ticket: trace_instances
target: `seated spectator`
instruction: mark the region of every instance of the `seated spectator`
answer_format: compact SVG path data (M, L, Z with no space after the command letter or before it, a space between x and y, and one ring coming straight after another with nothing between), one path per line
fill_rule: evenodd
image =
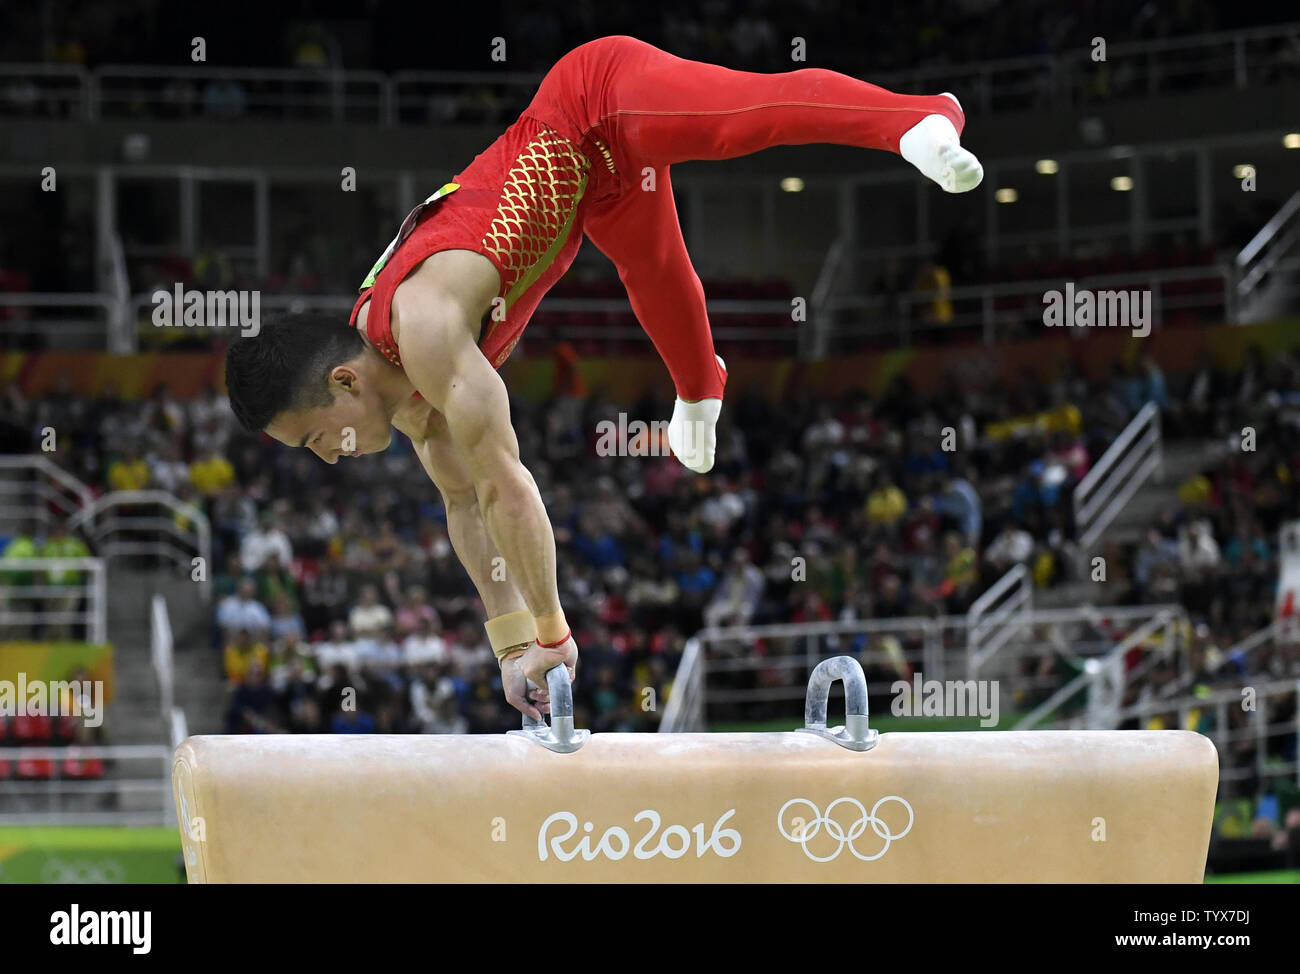
M274 605L277 598L282 596L287 599L292 609L296 612L298 605L298 583L289 567L281 562L279 552L271 552L264 562L261 570L257 573L258 583L258 597L265 605Z
M178 493L182 485L189 483L189 467L180 457L180 452L175 440L164 438L151 462L151 481L156 488L174 494Z
M420 733L466 733L469 724L459 713L459 703L454 680L446 674L445 667L435 663L421 667L417 676L410 684L410 704L412 719Z
M362 587L359 600L349 614L349 626L355 639L375 638L394 623L393 613L388 607L379 601L378 587L372 583Z
M416 630L408 635L402 643L402 652L406 664L412 668L424 666L430 663L442 664L448 662L449 656L445 641L435 628L433 620L423 615L418 621Z
M985 559L1001 575L1014 565L1028 563L1034 552L1034 537L1017 523L1007 522L985 551Z
M465 674L473 672L478 668L487 664L495 664L495 657L483 626L476 623L464 622L457 628L454 641L447 647L455 672Z
M224 668L227 681L233 685L238 685L245 680L254 664L259 665L261 675L265 676L270 664L270 655L267 646L259 641L254 641L252 634L246 629L240 629L231 643L224 650Z
M275 595L272 603L273 611L270 617L269 633L271 640L281 640L291 637L296 640L306 640L306 634L303 619L295 610L292 602L287 594L280 592Z
M694 550L687 550L684 556L684 562L678 572L676 579L680 594L680 605L689 613L698 612L704 605L717 582L717 576L711 567L705 563L701 552Z
M978 579L978 557L972 548L963 545L961 536L954 532L945 535L943 544L947 567L942 595L948 600L949 611L964 610L974 596L974 587Z
M428 621L435 633L441 631L441 622L435 608L427 602L427 594L422 586L412 586L407 592L406 603L395 612L396 635L403 639L415 633L420 627L421 621Z
M378 733L377 719L370 713L357 707L348 707L333 716L330 722L330 732L337 734L361 734Z
M141 455L138 447L133 442L124 447L122 456L109 464L107 477L110 488L115 491L127 491L144 490L150 485L151 477L149 466Z
M293 696L304 688L314 687L319 674L316 660L305 645L295 636L291 635L275 643L269 677L270 686L277 694Z
M394 636L394 628L390 625L369 636L362 636L357 639L356 646L360 665L369 671L388 672L396 669L402 665L403 657L401 649Z
M979 544L982 528L982 503L974 484L976 475L973 468L969 468L965 474L945 477L943 492L937 507L940 513L950 518L958 524L967 544L974 546Z
M236 593L223 599L217 606L217 623L223 633L223 638L229 639L237 630L246 629L257 637L263 637L269 632L271 619L264 605L255 598L256 590L256 580L250 577L244 577L239 581Z
M868 496L866 504L866 514L869 522L874 525L890 526L896 524L907 511L907 500L901 489L895 485L890 475L882 470L877 479L877 486Z
M242 541L240 550L241 562L244 571L252 573L260 570L272 555L278 556L280 566L286 568L292 564L293 555L290 541L280 526L276 515L269 510L262 514L258 527L246 534Z
M359 665L359 655L355 640L350 637L348 623L342 620L335 620L331 626L329 639L315 644L314 648L317 664L322 674L341 664L348 671Z
M313 633L329 628L334 621L342 619L346 616L348 603L348 585L346 575L335 563L333 558L326 558L314 572L307 573L303 583L301 609L307 629Z
M1212 569L1218 566L1220 559L1220 550L1208 520L1201 519L1184 526L1180 531L1179 542L1180 559L1183 569L1189 571L1198 571Z
M731 567L714 591L712 600L704 609L704 621L709 628L747 625L758 607L764 587L763 573L751 562L748 551L742 547L738 547L732 552Z
M282 731L274 693L267 682L264 661L253 657L249 662L244 677L234 689L226 715L225 730L226 734L253 733L278 733Z
M80 588L84 583L84 571L69 567L47 570L45 583L60 592L44 600L47 611L68 615L75 613L80 601ZM81 539L68 533L66 520L59 518L51 526L51 533L39 549L38 556L44 558L84 558L90 556L90 551ZM74 636L73 623L65 620L49 624L43 636L48 639L65 639Z
M208 498L218 495L235 482L234 468L226 458L219 453L215 441L209 441L189 467L189 479L201 496Z

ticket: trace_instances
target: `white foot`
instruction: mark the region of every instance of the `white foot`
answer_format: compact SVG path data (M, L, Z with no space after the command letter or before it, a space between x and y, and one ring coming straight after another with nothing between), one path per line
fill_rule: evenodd
M983 178L982 166L975 155L962 147L955 127L947 117L937 114L926 116L900 138L900 154L926 176L950 193L966 192L978 186ZM955 95L944 93L960 106Z
M700 474L707 473L714 465L716 449L716 425L722 406L722 399L705 399L695 402L687 402L677 397L668 429L669 444L676 458L690 470Z

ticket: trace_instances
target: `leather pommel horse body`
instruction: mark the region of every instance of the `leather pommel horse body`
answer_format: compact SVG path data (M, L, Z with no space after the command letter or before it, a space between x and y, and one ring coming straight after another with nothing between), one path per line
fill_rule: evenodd
M1057 731L882 734L867 728L865 680L855 660L839 657L821 663L810 681L805 729L784 734L589 734L572 728L571 701L562 666L550 674L554 720L506 735L266 735L190 737L175 751L173 784L190 882L956 882L1198 883L1203 880L1218 778L1217 754L1209 738L1187 731ZM848 712L845 728L826 729L826 702L831 679L844 679Z

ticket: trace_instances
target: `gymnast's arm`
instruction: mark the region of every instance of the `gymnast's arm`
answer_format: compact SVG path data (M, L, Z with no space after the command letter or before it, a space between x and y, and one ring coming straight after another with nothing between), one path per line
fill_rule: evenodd
M418 271L396 290L392 316L400 320L400 346L405 373L430 406L442 414L452 448L468 474L488 537L503 557L534 620L539 642L557 644L553 653L535 643L521 664L527 675L545 687L545 670L559 661L573 667L578 656L559 600L554 535L536 484L519 459L518 443L510 422L509 403L504 384L478 348L474 336L483 311Z
M453 548L477 589L489 619L526 609L525 600L509 576L496 571L500 554L489 534L480 509L472 478L455 452L443 416L430 409L430 417L421 431L409 431L416 454L442 497L446 512L448 533ZM540 711L526 699L527 691L517 660L532 643L524 642L501 657L503 688L510 704L534 719L540 719ZM548 695L544 686L534 697L547 711Z

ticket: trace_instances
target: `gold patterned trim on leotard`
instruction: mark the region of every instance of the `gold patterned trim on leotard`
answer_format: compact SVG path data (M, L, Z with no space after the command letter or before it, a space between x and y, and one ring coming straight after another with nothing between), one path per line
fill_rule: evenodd
M522 150L508 172L495 216L482 241L482 247L495 257L503 271L506 308L510 308L518 297L541 276L567 241L588 180L590 161L567 140L552 130L543 128ZM483 341L500 322L494 319Z

